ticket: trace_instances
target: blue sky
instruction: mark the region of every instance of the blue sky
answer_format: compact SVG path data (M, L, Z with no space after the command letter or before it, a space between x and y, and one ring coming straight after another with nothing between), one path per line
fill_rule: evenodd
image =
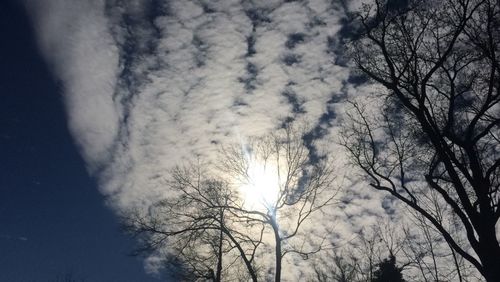
M145 274L141 260L127 255L134 248L134 242L120 232L118 222L109 208L105 207L104 199L98 191L95 181L88 176L84 164L68 131L60 87L42 59L37 49L33 31L23 7L14 1L2 1L0 5L0 32L2 39L0 50L0 241L1 256L0 261L0 281L24 282L39 281L51 281L68 273L73 273L75 278L87 281L158 281Z

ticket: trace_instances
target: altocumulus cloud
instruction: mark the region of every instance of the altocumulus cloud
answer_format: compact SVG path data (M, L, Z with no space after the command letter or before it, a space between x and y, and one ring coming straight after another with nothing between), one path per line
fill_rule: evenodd
M200 0L24 0L38 34L39 46L55 75L60 79L67 110L69 127L91 174L99 178L100 188L111 206L118 212L134 208L144 208L167 192L161 184L170 167L197 156L211 157L212 153L226 143L243 142L248 138L265 134L291 120L307 120L313 127L307 139L315 139L338 160L339 179L345 188L333 208L311 221L325 223L313 228L319 237L327 232L335 243L353 238L363 228L376 222L385 214L397 225L402 223L401 214L393 212L404 209L389 196L363 188L363 178L343 168L345 157L331 140L335 138L342 119L346 99L366 99L365 95L376 90L373 85L363 84L366 79L350 71L349 62L341 55L344 51L343 38L355 36L355 27L351 27L345 16L347 10L359 9L361 1L306 0L302 1ZM295 280L304 275L300 267L289 267L285 273ZM161 257L148 258L147 266L153 271L162 265ZM296 266L305 262L294 260L287 262Z
M369 87L354 84L344 60L339 57L343 48L341 37L350 31L343 25L346 7L339 1L314 0L308 1L172 1L150 0L137 1L103 0L24 0L37 30L40 48L62 83L70 128L91 173L99 178L102 193L108 197L110 205L118 211L136 207L143 207L165 192L161 184L162 178L172 166L196 155L209 156L219 145L267 133L289 120L300 119L309 121L313 126L311 138L326 139L333 135L346 97L370 91ZM340 209L332 211L333 218L338 218L337 231L346 234L371 222L375 214L384 212L380 197L360 190L359 194L348 193L344 195Z
M336 64L331 42L341 27L342 5L331 1L307 1L295 2L273 1L87 1L49 0L39 1L27 0L26 4L32 16L39 38L40 48L62 82L70 127L91 172L98 174L102 180L102 193L112 196L112 203L117 208L122 208L160 192L156 179L173 165L196 154L207 154L220 144L266 133L287 120L301 118L321 126L332 109L332 101L341 96L348 74L345 68Z

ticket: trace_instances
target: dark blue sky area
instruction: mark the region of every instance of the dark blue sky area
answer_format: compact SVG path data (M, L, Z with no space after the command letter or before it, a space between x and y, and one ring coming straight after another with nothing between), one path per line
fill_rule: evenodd
M145 275L141 260L127 255L133 248L134 242L119 232L118 223L110 210L104 206L104 198L99 194L95 183L86 173L83 162L74 145L67 129L60 90L37 51L32 30L22 6L12 1L0 1L0 208L0 281L54 281L67 273L73 273L75 278L88 282L101 281L105 282L118 281L157 281Z

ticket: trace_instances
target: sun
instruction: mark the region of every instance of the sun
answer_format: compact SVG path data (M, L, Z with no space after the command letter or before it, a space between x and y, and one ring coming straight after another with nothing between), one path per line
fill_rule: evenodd
M276 166L268 162L254 161L249 162L247 176L239 187L243 195L244 204L247 208L258 209L264 208L268 210L273 208L279 196L280 182L278 170Z

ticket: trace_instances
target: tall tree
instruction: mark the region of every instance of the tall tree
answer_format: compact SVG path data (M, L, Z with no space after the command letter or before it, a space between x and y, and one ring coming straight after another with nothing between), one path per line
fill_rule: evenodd
M194 164L173 168L166 182L170 196L159 200L148 208L147 212L133 211L123 214L123 221L126 231L138 237L142 243L138 253L160 253L165 249L164 259L167 263L172 262L176 264L169 267L173 270L180 269L187 280L206 279L214 281L222 281L223 272L227 272L226 278L237 279L250 279L257 282L257 271L254 259L258 247L262 242L263 228L255 228L254 224L240 225L241 215L229 210L228 206L234 209L243 209L238 202L238 191L233 191L226 181L212 177L205 168L206 164L198 163ZM243 277L234 269L240 267L236 261L240 261L247 272Z
M349 153L352 163L364 171L373 188L388 192L420 214L435 227L453 250L474 265L487 281L500 281L500 247L496 230L500 216L500 49L500 2L495 0L406 1L404 5L391 5L387 2L377 0L371 5L365 5L357 15L360 34L353 42L351 55L360 71L381 87L374 87L377 109L353 102L349 120L343 130L342 143ZM461 240L442 224L444 217L456 217L469 243L461 245ZM436 199L429 198L429 191L438 195ZM449 213L443 214L439 207L444 206Z
M283 257L289 254L298 255L305 259L322 249L324 238L314 236L318 228L305 230L304 225L311 219L312 215L331 204L338 190L333 185L335 176L331 159L326 156L313 161L304 139L308 129L305 125L301 127L293 124L288 125L264 137L249 141L246 145L237 144L223 148L220 168L226 176L242 189L245 194L241 199L248 204L243 204L243 213L247 214L246 219L250 222L257 222L269 227L274 238L275 274L275 281L281 281L282 263Z
M207 163L195 163L173 169L168 177L165 186L170 196L160 200L149 208L147 212L126 213L123 217L128 231L141 237L146 251L158 251L164 249L182 262L182 266L190 272L194 278L209 279L216 281L249 278L256 282L259 276L259 266L265 267L267 273L271 273L265 263L259 264L258 259L266 255L264 249L271 250L274 258L274 281L281 281L283 257L287 255L297 255L305 259L322 249L323 240L314 236L314 231L304 229L312 215L331 203L336 191L333 186L334 176L331 163L327 157L312 162L304 138L305 130L288 125L269 135L241 144L228 145L220 149L217 162ZM235 275L239 270L237 261L247 270L247 276Z

